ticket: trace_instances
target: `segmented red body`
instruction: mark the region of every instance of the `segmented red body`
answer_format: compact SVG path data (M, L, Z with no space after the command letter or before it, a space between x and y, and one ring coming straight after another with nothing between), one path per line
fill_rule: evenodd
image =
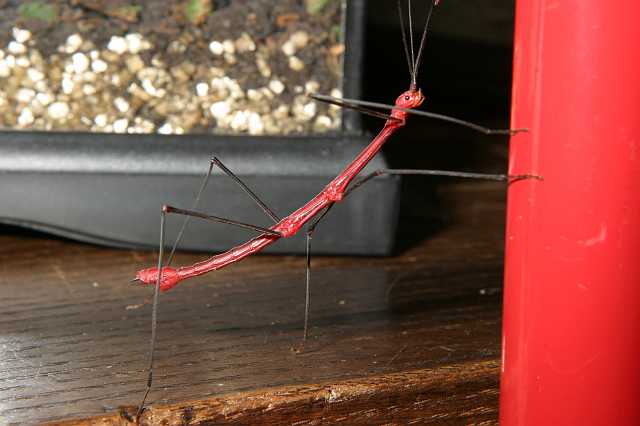
M270 228L281 235L272 235L262 234L225 252L213 256L201 262L177 268L163 268L160 286L161 290L166 291L185 279L201 275L211 271L220 269L257 252L281 238L293 236L310 220L325 208L335 202L341 201L350 183L378 152L394 132L405 125L408 112L392 109L391 118L387 120L383 128L367 147L334 179L317 195L303 206L289 215ZM422 104L424 98L420 90L412 87L397 98L395 106L405 108L415 108ZM158 276L158 271L155 267L142 270L137 273L136 278L146 284L155 284Z

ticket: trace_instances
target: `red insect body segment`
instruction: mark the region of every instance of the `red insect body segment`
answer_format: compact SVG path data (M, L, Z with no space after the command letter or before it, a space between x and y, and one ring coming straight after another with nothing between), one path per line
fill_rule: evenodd
M224 267L241 260L250 255L260 251L280 238L293 236L311 219L326 207L335 202L341 201L349 184L377 153L392 134L399 128L404 126L407 115L406 111L392 110L391 116L395 118L386 121L385 126L369 145L332 181L317 195L302 207L292 213L269 229L279 232L282 236L268 235L261 235L226 252L216 255L196 264L175 269L171 268L163 268L160 286L162 292L171 289L181 281L188 278L198 276ZM420 90L410 89L397 98L395 105L404 108L414 108L420 106L425 99ZM158 275L157 268L148 268L137 273L136 278L145 284L154 285Z
M512 141L509 174L537 173L545 180L522 181L509 187L503 331L503 369L501 381L500 424L505 425L640 425L640 367L640 189L640 48L639 1L628 0L612 4L596 1L570 0L530 0L517 2L514 68L513 126L530 128Z
M376 154L382 147L389 137L400 127L404 125L393 121L389 121L379 134L359 156L335 179L323 190L322 194L332 201L340 201L349 184L366 165Z
M174 287L181 279L179 275L177 270L173 268L165 267L162 272L161 283L160 287L161 291L166 291ZM156 282L158 275L158 267L151 267L137 272L136 279L144 283L150 284L154 284Z

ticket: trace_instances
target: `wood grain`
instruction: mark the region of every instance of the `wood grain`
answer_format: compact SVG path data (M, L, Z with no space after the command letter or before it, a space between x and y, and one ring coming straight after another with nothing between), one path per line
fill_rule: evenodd
M278 387L265 390L231 394L223 397L173 404L146 410L139 420L139 424L237 424L316 424L320 422L328 423L369 424L412 424L467 422L491 424L496 415L497 387L496 379L500 364L495 361L483 361L456 364L429 369L415 370L344 381L336 384L325 384ZM77 426L91 424L110 426L133 425L136 407L124 407L119 413L74 421L54 422L49 425Z
M149 424L318 424L322 422L352 424L455 424L496 423L500 348L500 313L504 201L504 185L488 183L446 185L435 209L428 206L434 197L417 190L412 199L420 207L404 208L399 255L389 258L314 258L311 339L301 348L304 295L304 258L256 256L224 270L191 281L161 296L156 381L142 422ZM124 424L126 408L137 404L144 390L151 289L127 284L137 269L154 264L154 253L105 249L6 229L0 240L0 423L69 422L73 424ZM181 264L202 258L202 254L181 253L174 263Z

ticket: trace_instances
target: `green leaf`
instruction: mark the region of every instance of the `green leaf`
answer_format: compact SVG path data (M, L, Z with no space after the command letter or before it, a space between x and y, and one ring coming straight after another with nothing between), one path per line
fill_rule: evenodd
M37 0L35 1L31 1L24 3L19 6L18 12L21 17L26 20L37 20L49 23L53 22L57 17L58 11L56 5L47 4L46 2Z
M308 13L312 15L320 13L330 2L332 0L306 0L306 8Z
M331 25L330 33L332 40L339 41L340 41L341 33L341 26L337 24L332 26Z
M199 25L203 23L206 19L212 9L210 0L188 0L185 6L185 15L186 19L194 25Z

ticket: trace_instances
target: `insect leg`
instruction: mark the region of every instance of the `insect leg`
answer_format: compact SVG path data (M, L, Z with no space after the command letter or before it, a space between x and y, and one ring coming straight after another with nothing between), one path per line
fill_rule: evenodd
M186 227L189 223L190 217L186 216L183 222L176 238L173 245L169 257L168 255L167 266L171 265L177 247L181 241L185 231ZM208 171L203 180L196 196L193 203L191 208L194 210L198 207L201 197L206 187L211 176L212 171L214 163L211 159L209 166Z
M305 309L304 326L303 341L306 341L308 336L308 326L310 302L310 290L311 268L311 240L316 228L319 223L326 215L335 203L331 203L321 213L308 227L306 233L306 286Z
M229 224L246 229L251 229L262 233L282 237L281 233L270 229L233 220L207 214L191 210L186 210L166 205L162 207L160 229L160 240L158 264L158 276L155 287L154 292L152 312L152 330L150 344L149 365L146 389L142 400L138 408L136 418L138 419L144 410L144 406L151 389L153 380L153 369L157 327L157 311L158 307L160 286L164 262L165 230L165 223L167 214L177 214L186 216L187 218L194 217L221 223Z
M211 163L216 165L239 185L258 205L273 221L274 223L278 223L281 220L250 188L236 175L223 164L216 156L211 159Z
M203 180L192 205L190 210L196 210L198 207L203 193L206 188L211 176L214 165L221 169L226 174L234 180L261 208L276 224L279 220L279 219L254 192L238 177L221 162L217 157L213 157L210 161L208 171ZM185 215L185 218L182 224L167 260L167 266L171 264L177 247L182 239L187 226L190 220L191 215Z
M454 117L432 112L401 107L392 105L346 98L338 98L314 93L307 95L313 99L323 102L362 112L366 114L386 119L390 119L390 115L373 111L368 108L380 108L388 110L404 111L411 114L422 116L447 122L470 128L478 132L488 135L515 135L515 134L529 131L525 128L511 129L492 129L467 121Z
M502 181L510 183L521 180L530 179L535 179L542 180L541 176L529 174L516 175L498 174L469 173L464 172L437 170L403 169L380 169L366 175L352 184L345 193L346 196L356 189L375 177L383 175L421 175L442 176L462 178L485 180Z
M228 224L247 229L251 229L262 233L281 237L282 235L280 232L267 228L238 221L208 214L197 211L183 209L167 205L166 204L163 208L166 213L170 213L203 219L221 223Z
M166 212L164 207L161 212L160 233L160 240L158 262L158 275L154 291L152 313L152 319L150 344L149 355L149 361L148 374L146 388L143 398L138 408L136 416L137 422L143 411L145 403L152 386L153 376L153 369L156 337L157 325L157 311L159 299L160 285L162 275L164 251L165 227Z

